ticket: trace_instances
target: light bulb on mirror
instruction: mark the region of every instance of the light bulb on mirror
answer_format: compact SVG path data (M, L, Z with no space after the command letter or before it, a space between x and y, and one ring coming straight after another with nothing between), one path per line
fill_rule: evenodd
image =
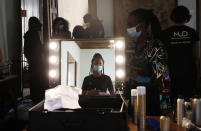
M50 49L55 50L57 49L57 43L55 42L50 42L49 47Z
M122 49L124 45L123 41L119 40L115 42L115 44L116 48L121 49Z
M57 57L56 56L52 56L50 57L49 58L49 62L55 64L57 61Z
M55 78L57 73L56 74L56 70L51 70L49 71L49 75L51 78Z
M116 71L116 76L119 78L123 78L125 75L124 70L120 69Z
M118 55L116 58L116 62L120 64L122 64L124 61L124 57L122 55Z

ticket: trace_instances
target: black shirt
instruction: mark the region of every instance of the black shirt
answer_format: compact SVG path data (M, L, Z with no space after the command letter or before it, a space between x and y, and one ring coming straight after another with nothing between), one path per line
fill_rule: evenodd
M100 77L95 77L94 75L90 75L86 77L85 76L84 81L82 86L82 90L89 90L97 88L95 89L97 90L101 90L99 91L106 92L108 88L108 90L113 90L113 87L112 82L109 76L105 75L101 75Z
M195 43L195 42L199 41L199 37L197 32L193 29L187 26L183 25L181 26L173 26L163 31L163 35L162 40L163 38L163 44L164 42L167 49L168 56L168 60L170 71L170 73L178 72L176 73L182 75L184 74L188 74L191 72L196 72L196 68L194 56L193 47Z

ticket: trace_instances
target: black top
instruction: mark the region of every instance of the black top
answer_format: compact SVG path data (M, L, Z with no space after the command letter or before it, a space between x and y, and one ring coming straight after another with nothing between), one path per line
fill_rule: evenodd
M28 60L30 62L34 61L35 64L37 62L40 63L39 59L43 58L42 57L42 55L44 52L43 46L41 42L39 33L38 31L34 29L31 29L27 31L24 36L24 52L25 56Z
M108 90L113 90L113 87L112 82L109 76L105 75L101 75L100 77L95 77L94 75L90 75L86 77L85 76L84 81L82 86L82 90L89 90L97 88L95 89L99 90L103 92L106 92L108 88Z
M196 68L195 61L193 53L193 47L196 41L199 41L199 37L197 32L193 29L187 26L183 25L184 26L173 26L163 31L163 38L162 36L163 42L164 42L167 49L168 56L168 60L170 71L170 73L177 72L179 72L176 74L180 74L180 75L192 72L196 72Z

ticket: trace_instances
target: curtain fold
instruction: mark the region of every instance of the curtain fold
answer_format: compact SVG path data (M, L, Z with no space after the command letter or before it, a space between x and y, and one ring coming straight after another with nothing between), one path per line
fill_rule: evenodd
M6 0L0 0L0 19L1 17L0 22L0 48L2 53L3 59L3 61L7 61L8 59L8 47L7 42L8 44L7 39L7 23L6 19L7 21L6 14L6 7L5 9L6 5Z

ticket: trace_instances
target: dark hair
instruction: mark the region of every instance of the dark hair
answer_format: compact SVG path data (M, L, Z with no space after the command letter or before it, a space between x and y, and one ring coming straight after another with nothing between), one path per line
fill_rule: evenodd
M176 23L186 23L190 21L191 17L189 10L184 6L178 6L174 8L170 16L171 20Z
M84 23L90 22L93 18L91 14L85 14L83 18L84 19Z
M69 22L63 18L62 17L58 17L54 20L53 25L53 32L55 32L59 30L58 27L58 25L64 25L64 27L62 31L65 32L67 32L69 29Z
M103 62L103 68L102 72L104 75L104 60L101 54L99 53L95 53L91 61L90 73L88 74L92 74L93 70L92 66L93 68L93 64L94 60L98 58L102 60Z
M73 36L75 39L88 38L87 35L87 34L83 27L79 25L78 25L74 27L73 32Z
M161 30L161 26L159 21L157 17L153 12L153 10L151 10L139 8L140 9L137 9L129 13L129 16L134 16L136 17L138 22L140 23L144 23L145 25L146 30L150 24L151 26L152 33L155 38L160 38Z
M28 22L29 29L37 28L41 28L42 25L40 21L37 17L30 17L29 20L29 24Z

